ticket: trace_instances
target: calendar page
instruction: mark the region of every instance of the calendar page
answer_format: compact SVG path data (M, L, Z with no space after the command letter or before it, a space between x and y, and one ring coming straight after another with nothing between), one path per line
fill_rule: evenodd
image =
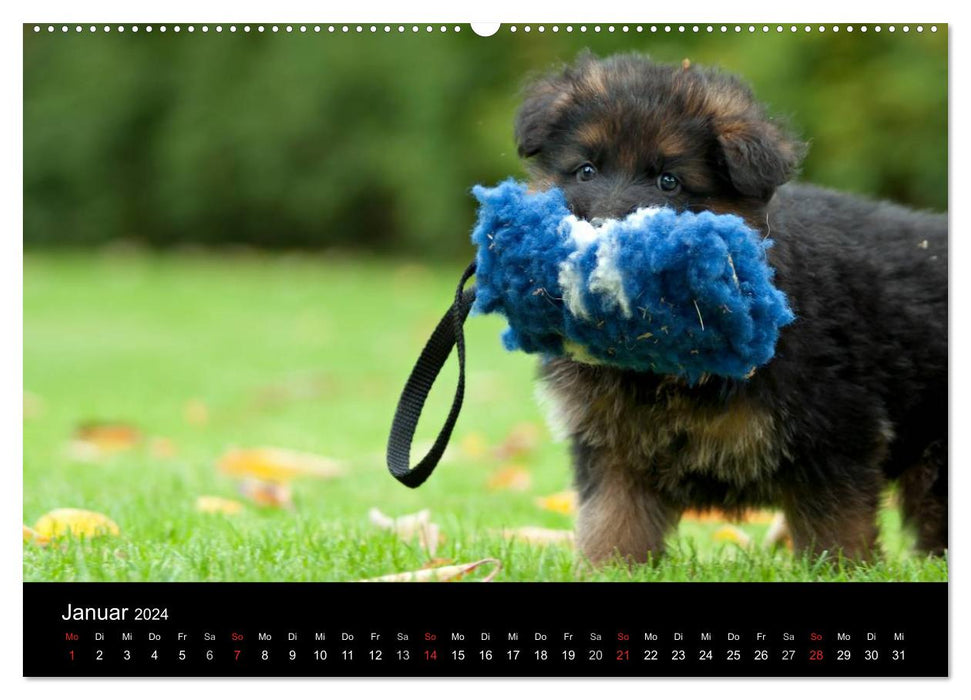
M23 568L25 676L447 676L798 677L948 676L948 24L606 23L99 23L23 25Z

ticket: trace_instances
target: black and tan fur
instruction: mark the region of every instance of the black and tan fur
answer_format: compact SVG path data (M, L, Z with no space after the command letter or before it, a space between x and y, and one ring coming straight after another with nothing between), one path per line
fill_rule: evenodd
M905 520L916 529L920 549L941 554L947 546L947 218L804 185L787 184L806 149L770 118L741 81L714 70L657 64L634 54L600 60L586 53L572 65L530 84L516 121L516 144L530 167L534 187L562 187L575 214L589 219L620 217L641 206L666 205L681 209L737 213L775 243L769 253L778 285L787 295L798 320L782 331L775 358L746 381L709 377L694 387L678 379L558 358L542 363L543 380L559 422L571 439L576 484L581 498L577 536L583 554L595 563L617 555L640 563L663 551L664 541L686 508L716 508L737 512L750 507L782 507L797 549L814 553L839 551L850 557L865 557L875 548L877 511L883 489L898 479ZM676 191L662 191L661 173L672 173L680 183ZM596 175L577 177L583 166L591 165Z

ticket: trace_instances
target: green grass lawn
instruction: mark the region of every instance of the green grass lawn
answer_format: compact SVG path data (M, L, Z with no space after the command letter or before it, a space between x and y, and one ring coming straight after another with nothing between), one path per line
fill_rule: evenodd
M568 545L538 546L504 540L497 530L525 526L570 529L574 516L539 508L535 499L570 488L566 446L552 441L534 398L534 358L503 352L498 340L502 319L473 317L467 325L469 375L465 406L447 459L422 489L408 490L390 477L384 464L385 441L398 394L423 343L451 297L461 265L439 267L330 255L313 256L86 254L27 254L24 263L24 522L29 525L53 508L76 507L102 512L120 525L120 536L24 546L24 580L180 580L328 581L356 579L421 568L430 559L422 548L372 526L366 514L374 506L393 517L428 508L446 536L436 556L459 563L494 556L504 564L497 580L748 580L947 580L946 562L912 555L894 509L882 512L884 558L868 566L828 564L793 557L786 549L771 554L759 545L767 525L742 525L755 543L747 548L714 539L719 523L684 522L671 542L670 554L654 567L587 569ZM317 453L346 463L346 475L332 480L301 479L293 483L293 508L262 508L241 498L234 480L215 469L216 460L230 447L278 446ZM135 425L146 439L134 448L91 463L72 457L66 448L77 426L89 421L114 421ZM526 491L490 490L489 477L511 461L496 456L494 448L523 426L535 426L540 439L513 460L533 481ZM456 372L450 365L428 405L417 442L430 442L449 406ZM204 494L244 500L244 511L234 515L197 513L194 500ZM161 455L150 446L160 437L172 442L175 454ZM209 415L206 421L186 419L189 403Z

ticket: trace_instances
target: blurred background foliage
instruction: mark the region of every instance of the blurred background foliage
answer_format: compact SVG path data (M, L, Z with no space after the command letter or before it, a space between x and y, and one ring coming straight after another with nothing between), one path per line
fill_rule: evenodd
M594 32L592 24L586 32L511 32L508 25L488 39L463 30L377 33L302 33L184 32L36 33L26 26L24 57L24 241L27 246L84 246L124 240L151 246L224 245L342 248L440 256L469 255L468 230L475 216L469 186L523 173L510 135L518 90L527 76L569 60L584 46L601 55L637 49L659 60L717 64L746 78L773 113L783 116L811 145L801 179L929 209L947 209L947 32L827 32L707 33Z

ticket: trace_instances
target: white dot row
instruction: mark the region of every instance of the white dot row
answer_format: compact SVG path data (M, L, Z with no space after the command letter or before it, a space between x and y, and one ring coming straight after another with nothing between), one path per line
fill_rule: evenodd
M574 26L568 25L562 28L567 32L579 31L601 33L605 28L608 33L619 31L626 33L632 31L639 33L647 31L654 33L662 32L695 33L733 32L738 33L746 32L751 33L761 32L768 33L772 32L781 33L785 32L796 33L801 30L806 33L815 32L823 33L828 30L837 33L843 30L851 34L855 29L863 33L870 31L880 33L884 28L892 34L899 28L894 25L883 27L879 25L863 25L856 27L852 25L830 25L805 26L787 25L651 25L647 27L640 25L631 26L627 25L618 26L610 25L603 27L595 25L591 28L585 25ZM908 34L912 29L920 34L925 31L925 25L902 25L899 30ZM513 33L519 31L516 25L510 25L507 30ZM523 32L530 33L533 28L527 25L521 28ZM535 31L542 33L546 31L545 26L536 26ZM555 33L562 29L555 25L548 28ZM931 24L928 31L937 32L939 27Z
M177 25L142 26L136 25L105 25L101 26L91 25L87 27L80 25L73 25L74 32L81 33L86 29L93 34L98 31L109 32L115 31L121 33L128 31L135 33L142 31L149 33L156 31L163 33L170 31L177 33L184 31L191 33L199 31L207 34L210 30L220 33L227 31L233 33L240 31L247 33L254 31L258 32L315 33L362 33L366 31L376 33L382 30L386 33L396 32L401 33L408 31L417 33L424 29L428 34L438 29L441 33L449 32L450 26L434 27L430 25L422 27L415 25L380 26L374 25L272 25L268 26L260 25L253 26L217 25L211 27L207 25L189 25L185 26ZM73 26L63 25L58 26L52 25L33 25L33 32L39 33L45 30L50 33L58 32L69 33ZM454 32L461 32L461 26L451 27Z
M135 33L142 31L149 33L156 31L164 33L170 30L175 33L200 31L207 34L211 30L220 33L226 31L233 33L240 31L247 33L251 32L320 33L377 33L381 30L385 33L419 33L423 29L427 34L437 30L443 33L463 31L460 26L404 25L259 25L254 26L216 25L211 28L207 25L168 26L110 25L97 26L67 25L33 25L33 32L38 33L43 31L68 33L72 29L79 34L86 29L92 33L99 31L124 33L126 30ZM600 33L605 30L609 33L619 32L682 33L730 33L754 33L815 32L822 33L829 31L836 33L843 31L850 33L857 31L864 33L870 31L879 33L885 29L888 33L896 33L898 26L865 25L855 26L825 25L676 25L649 25L594 26L580 25L523 26L511 25L506 28L511 34L520 31L528 33L534 30L539 33L564 31L570 33L575 31ZM918 33L925 32L925 25L901 25L898 30L908 34L912 29ZM931 33L939 31L937 25L927 27Z

